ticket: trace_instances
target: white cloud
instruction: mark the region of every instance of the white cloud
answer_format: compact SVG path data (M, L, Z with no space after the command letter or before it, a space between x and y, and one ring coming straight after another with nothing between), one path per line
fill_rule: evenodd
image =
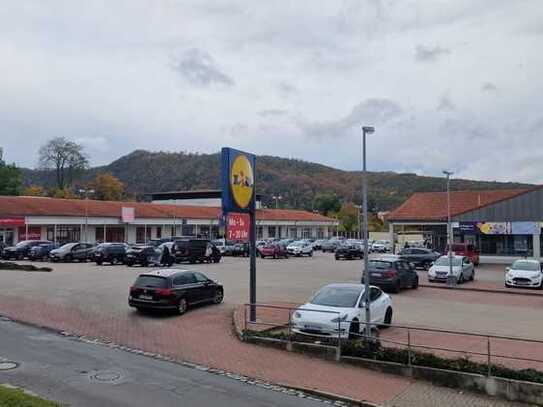
M6 159L27 166L35 166L38 147L49 138L61 135L84 143L94 164L104 164L137 148L212 152L227 144L262 154L290 156L355 170L360 164L360 125L373 124L378 129L368 142L371 169L416 171L437 175L445 166L466 177L542 182L532 169L543 151L540 128L543 54L533 51L542 48L541 24L543 11L539 0L471 0L443 1L425 0L346 0L342 2L315 0L309 8L303 1L278 4L271 2L193 0L158 2L150 0L112 1L29 1L5 0L0 9L0 121L3 125L0 140Z

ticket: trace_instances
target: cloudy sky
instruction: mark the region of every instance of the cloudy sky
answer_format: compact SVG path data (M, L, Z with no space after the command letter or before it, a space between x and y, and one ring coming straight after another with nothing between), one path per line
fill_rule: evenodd
M38 147L51 137L64 136L84 144L94 164L105 164L135 149L204 152L216 152L223 146L231 146L262 154L299 158L345 169L360 169L360 125L374 125L378 131L368 139L368 169L404 171L437 176L446 167L462 177L543 183L543 2L539 0L399 0L307 1L71 0L3 0L0 9L0 141L6 160L25 166L36 166Z

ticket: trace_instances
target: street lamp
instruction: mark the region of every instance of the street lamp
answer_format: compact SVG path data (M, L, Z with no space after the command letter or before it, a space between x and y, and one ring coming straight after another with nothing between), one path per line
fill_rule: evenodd
M447 286L456 286L456 279L453 273L452 254L452 229L451 224L450 201L450 178L453 172L445 170L443 170L443 173L446 177L447 199L447 233L448 251L449 269L449 273L447 279Z
M362 159L363 163L362 176L362 194L363 216L363 228L364 250L364 260L363 279L365 286L365 319L366 335L371 337L371 328L370 324L371 320L370 305L370 287L369 280L370 282L368 259L369 254L368 243L368 216L367 193L366 153L366 135L371 134L375 132L375 128L368 126L362 126Z
M85 194L85 242L88 242L88 196L89 194L93 194L95 193L94 189L79 189L79 193L81 194Z
M281 200L284 198L280 195L273 195L272 198L273 199L275 200L275 209L278 209L278 204L279 200Z

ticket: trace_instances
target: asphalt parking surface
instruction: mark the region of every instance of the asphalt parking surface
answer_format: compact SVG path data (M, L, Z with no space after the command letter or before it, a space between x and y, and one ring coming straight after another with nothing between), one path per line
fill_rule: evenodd
M407 290L392 296L395 309L395 322L447 329L543 339L543 328L540 323L543 304L543 295L531 296L426 288ZM128 290L138 274L150 268L103 265L99 267L93 263L38 263L50 265L55 269L52 273L32 273L16 271L0 271L0 295L13 296L44 301L53 304L68 306L91 312L107 312L113 317L133 311L126 305ZM335 261L333 255L318 252L313 258L257 259L257 299L259 303L274 302L300 303L306 301L319 287L332 282L358 282L362 272L362 261ZM228 306L248 302L248 258L225 257L220 264L178 265L174 267L198 270L223 283L225 290L225 302ZM493 266L485 265L477 268L477 280L503 286L504 265ZM524 290L528 293L541 293L536 290ZM474 283L467 283L462 287L466 288Z

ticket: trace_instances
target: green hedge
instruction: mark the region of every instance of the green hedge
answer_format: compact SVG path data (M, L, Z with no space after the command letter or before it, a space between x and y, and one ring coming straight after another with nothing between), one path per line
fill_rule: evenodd
M62 405L57 403L45 400L38 397L26 394L23 390L19 389L11 388L4 386L0 385L0 406L5 407L59 407Z

